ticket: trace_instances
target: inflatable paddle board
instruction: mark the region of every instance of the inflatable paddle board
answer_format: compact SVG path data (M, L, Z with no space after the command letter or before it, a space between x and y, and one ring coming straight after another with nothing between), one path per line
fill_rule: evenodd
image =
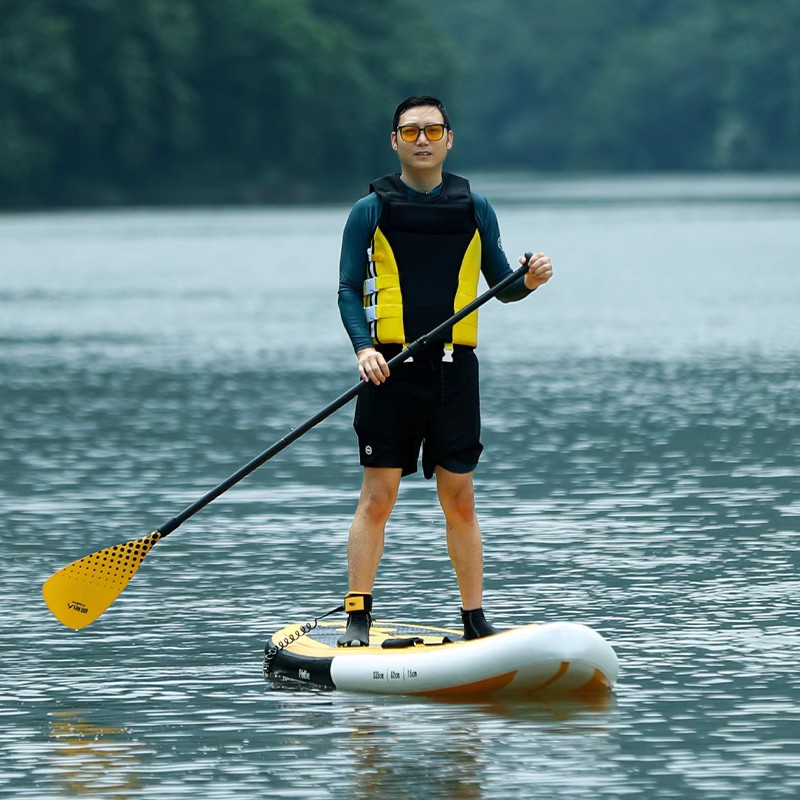
M369 647L337 647L336 640L344 631L346 623L323 620L317 624L290 625L276 632L267 643L265 650L264 678L281 677L318 686L377 694L398 694L458 698L513 695L532 698L554 696L592 697L610 692L616 681L619 668L616 653L600 634L585 625L568 622L533 624L505 630L493 636L463 642L462 631L395 622L373 621Z

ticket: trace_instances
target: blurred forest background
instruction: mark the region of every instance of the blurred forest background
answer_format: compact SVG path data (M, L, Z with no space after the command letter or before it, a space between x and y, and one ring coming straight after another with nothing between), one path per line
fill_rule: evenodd
M445 99L457 137L450 168L553 173L783 171L800 170L800 0L311 0L0 0L0 206L10 208L153 203L254 203L350 200L375 176L395 168L388 139L394 105L409 94L434 93Z

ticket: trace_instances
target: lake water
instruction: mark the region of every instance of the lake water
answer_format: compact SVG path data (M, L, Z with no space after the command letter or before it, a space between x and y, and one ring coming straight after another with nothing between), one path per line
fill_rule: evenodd
M348 208L157 210L0 216L0 530L3 609L0 670L0 795L18 798L482 798L786 798L800 795L800 180L735 178L534 182L478 175L472 184L495 201L507 251L546 250L556 265L554 281L522 303L483 308L480 347L486 452L475 478L486 551L486 608L499 626L565 618L590 624L614 646L622 663L619 684L607 703L440 703L416 699L371 697L264 683L260 672L264 641L279 625L311 618L338 605L345 586L345 543L360 481L349 406L323 423L159 543L123 594L98 622L78 633L63 628L42 604L41 584L53 571L83 555L153 530L356 382L354 361L335 309L339 240ZM403 483L375 593L378 615L455 626L459 603L432 485L416 475Z

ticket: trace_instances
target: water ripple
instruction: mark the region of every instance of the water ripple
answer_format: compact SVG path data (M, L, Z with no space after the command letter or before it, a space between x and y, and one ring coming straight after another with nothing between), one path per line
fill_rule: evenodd
M360 481L349 408L330 418L157 545L123 594L99 621L78 634L60 627L41 602L40 585L54 570L88 553L148 533L350 387L356 373L334 309L335 274L326 272L298 287L297 253L309 251L308 230L319 231L312 247L335 261L344 209L318 210L300 226L290 212L65 217L0 225L9 274L0 296L0 402L4 445L0 452L1 580L5 606L0 667L0 795L24 798L75 796L113 797L440 798L622 797L789 798L800 792L800 680L797 673L800 449L798 295L795 220L739 216L733 224L716 208L702 224L663 209L654 221L626 210L559 213L507 208L511 236L526 238L532 217L563 264L553 288L516 307L486 307L481 342L485 456L476 476L478 510L485 538L486 607L499 626L568 618L593 625L614 645L623 667L616 693L604 703L447 704L411 698L372 698L263 681L259 669L264 640L287 621L309 619L338 605L346 582L345 548ZM433 486L417 477L403 483L375 593L377 614L457 626L460 604ZM771 281L754 293L736 253L771 252ZM598 235L621 256L613 278L595 265ZM315 342L296 315L301 294L309 317L333 335ZM679 236L698 263L664 263ZM68 240L69 270L50 267Z

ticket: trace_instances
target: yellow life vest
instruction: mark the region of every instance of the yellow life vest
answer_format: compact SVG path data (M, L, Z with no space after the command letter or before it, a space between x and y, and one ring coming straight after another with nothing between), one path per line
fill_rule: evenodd
M409 344L439 325L476 298L481 264L481 242L468 180L444 172L442 192L435 197L410 195L397 175L386 176L372 183L370 189L381 197L382 208L368 254L368 276L364 283L364 307L374 344ZM477 310L453 326L446 340L449 344L477 346Z

